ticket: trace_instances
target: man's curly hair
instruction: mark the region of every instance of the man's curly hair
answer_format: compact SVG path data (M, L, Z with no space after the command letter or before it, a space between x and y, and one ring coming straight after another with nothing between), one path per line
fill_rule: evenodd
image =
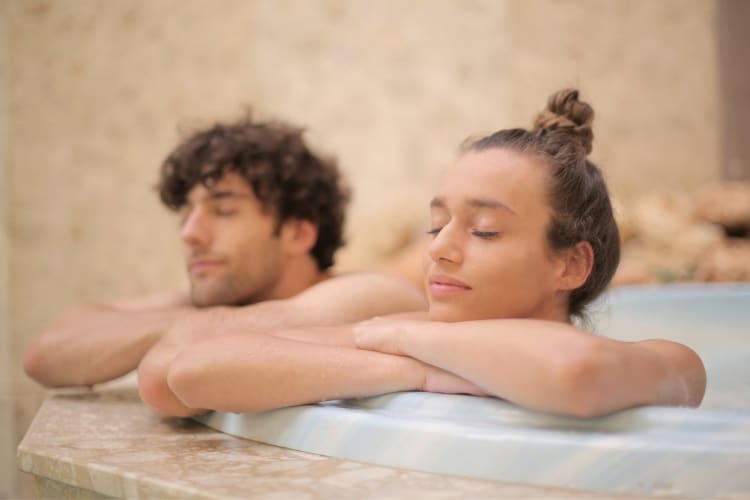
M266 211L277 216L276 235L284 222L290 219L309 220L318 226L318 239L310 252L321 271L333 266L335 251L343 245L343 227L346 206L350 195L342 180L335 159L320 157L304 143L303 130L280 122L267 122L253 121L250 112L238 122L229 124L218 123L205 130L194 133L181 143L163 162L158 187L159 194L163 203L172 210L178 210L186 204L189 191L199 183L208 186L217 181L227 172L236 172L246 180Z

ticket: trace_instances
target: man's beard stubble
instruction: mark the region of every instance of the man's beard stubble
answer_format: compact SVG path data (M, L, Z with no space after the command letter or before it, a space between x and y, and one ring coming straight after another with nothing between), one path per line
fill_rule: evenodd
M242 306L254 303L252 297L252 293L243 292L236 282L229 278L225 277L219 280L211 280L212 282L197 283L191 279L191 302L196 307L229 306Z

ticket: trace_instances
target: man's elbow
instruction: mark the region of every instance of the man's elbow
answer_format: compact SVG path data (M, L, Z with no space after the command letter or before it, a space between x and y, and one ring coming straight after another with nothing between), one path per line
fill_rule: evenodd
M26 374L31 378L43 385L51 387L70 385L69 381L61 380L59 375L56 375L54 368L56 360L54 350L49 348L44 341L44 338L36 338L25 350L23 358L23 367Z
M23 368L26 374L31 378L43 384L47 385L44 369L45 364L43 352L38 347L35 343L30 344L24 352L23 361Z

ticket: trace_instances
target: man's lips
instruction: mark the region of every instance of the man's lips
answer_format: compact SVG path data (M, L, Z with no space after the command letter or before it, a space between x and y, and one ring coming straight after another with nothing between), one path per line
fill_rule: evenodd
M472 289L469 285L449 276L441 275L434 275L429 277L429 287L432 295L441 295L465 292Z
M190 272L196 274L204 273L212 268L220 266L224 264L224 261L219 259L210 259L201 258L197 259L190 259L188 267Z

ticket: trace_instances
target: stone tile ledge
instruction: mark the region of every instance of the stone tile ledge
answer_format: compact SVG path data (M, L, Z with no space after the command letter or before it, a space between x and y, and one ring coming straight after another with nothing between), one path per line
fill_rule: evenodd
M398 469L330 458L268 445L218 432L188 419L160 419L140 402L133 378L91 389L55 391L43 403L18 449L17 458L20 469L35 476L41 497L185 498L216 499L243 498L289 498L293 499L344 498L478 498L584 498L597 499L610 498L586 492L525 486Z

